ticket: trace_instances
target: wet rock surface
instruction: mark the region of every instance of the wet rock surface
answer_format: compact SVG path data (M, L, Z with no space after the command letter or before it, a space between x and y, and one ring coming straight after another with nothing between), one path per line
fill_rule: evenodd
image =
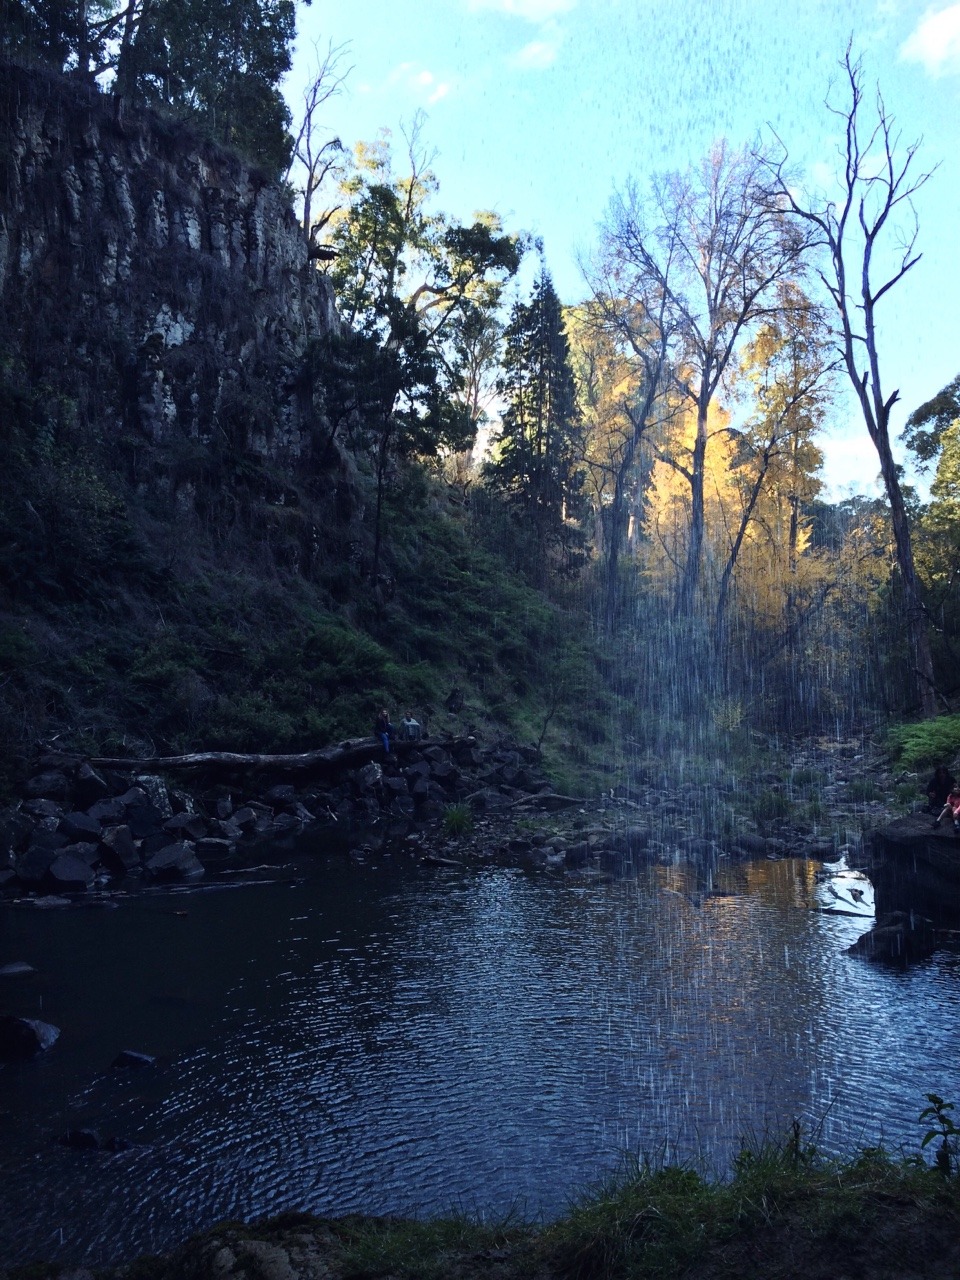
M0 1059L13 1060L21 1060L33 1057L51 1047L59 1037L60 1029L43 1021L10 1015L0 1015Z
M871 832L865 844L862 867L875 886L877 915L905 909L945 925L960 921L960 839L948 823L937 827L927 813L913 813L880 826Z
M307 831L328 829L348 846L347 831L373 832L370 844L358 839L356 848L415 847L404 842L414 829L426 831L453 806L464 805L471 813L507 808L520 799L552 790L539 768L538 752L499 743L484 749L470 739L408 744L385 756L379 743L371 739L343 743L343 767L325 770L323 779L276 783L261 770L258 776L193 780L186 786L169 776L113 769L98 772L87 762L58 757L41 760L23 787L23 799L0 815L0 890L38 902L62 895L78 896L114 887L200 879L209 867L222 871L242 867L272 845L285 843ZM517 786L517 761L525 758L525 791Z
M939 935L931 920L911 912L892 912L879 915L873 928L859 938L848 950L848 954L876 961L886 961L904 965L911 961L923 959L933 954L938 945Z

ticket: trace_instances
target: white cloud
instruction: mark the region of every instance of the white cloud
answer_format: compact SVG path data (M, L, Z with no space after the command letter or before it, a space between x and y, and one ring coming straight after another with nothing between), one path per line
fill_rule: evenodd
M427 68L423 68L412 62L404 62L395 67L388 77L388 85L403 85L411 95L428 105L432 105L449 95L453 87L451 82L440 79Z
M960 73L960 2L937 11L928 10L918 26L901 47L900 55L903 60L920 63L934 78L946 73Z
M472 10L491 10L518 17L533 23L541 23L559 14L569 12L576 7L577 0L468 0L468 7Z
M547 68L555 61L561 42L559 33L549 38L532 40L515 54L511 60L512 64L523 69L539 70Z
M546 69L554 63L563 40L563 32L557 18L574 10L580 0L466 0L468 8L473 11L484 10L520 19L539 28L537 35L508 58L509 65L525 71Z

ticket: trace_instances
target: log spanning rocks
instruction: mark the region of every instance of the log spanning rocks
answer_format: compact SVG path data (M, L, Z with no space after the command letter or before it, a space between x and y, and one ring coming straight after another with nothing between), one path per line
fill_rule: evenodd
M960 839L948 824L935 828L929 815L914 814L893 822L871 833L865 845L860 867L874 884L877 918L896 912L913 913L943 926L960 920Z
M404 822L440 816L451 803L469 803L475 811L492 811L553 790L539 769L539 752L505 741L483 749L473 737L440 742L398 743L386 758L378 739L354 739L315 752L280 756L207 753L129 761L113 758L80 761L61 756L46 756L24 786L24 800L0 814L0 890L49 896L82 894L114 881L135 877L144 882L197 881L208 871L242 863L257 846L296 836L309 827L325 825L344 832L389 818ZM173 784L172 776L187 774L190 789Z

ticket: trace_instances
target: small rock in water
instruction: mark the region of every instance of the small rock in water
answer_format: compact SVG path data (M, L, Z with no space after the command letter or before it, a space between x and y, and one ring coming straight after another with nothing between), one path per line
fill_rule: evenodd
M154 1065L157 1060L154 1056L138 1051L126 1049L119 1053L111 1065L115 1069L139 1068Z
M82 1128L67 1130L59 1139L60 1144L76 1150L99 1150L102 1144L99 1134L93 1129Z
M0 1058L23 1060L51 1047L59 1037L60 1029L50 1024L37 1020L2 1014L0 1018Z

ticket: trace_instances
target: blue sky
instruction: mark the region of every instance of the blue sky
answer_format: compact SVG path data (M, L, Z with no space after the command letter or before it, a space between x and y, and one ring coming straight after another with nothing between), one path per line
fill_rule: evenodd
M901 388L897 431L910 411L960 372L958 216L960 212L960 5L894 0L668 0L315 0L299 12L298 49L287 92L294 112L318 46L345 45L341 68L352 67L340 95L329 103L324 119L347 147L388 127L402 149L401 127L424 111L424 142L434 152L440 207L463 219L482 207L497 210L508 229L542 236L549 268L564 302L576 302L586 291L576 260L596 242L596 230L613 191L633 177L643 189L653 174L696 163L719 136L745 146L772 125L813 183L828 181L840 138L823 103L849 38L863 58L867 85L878 84L908 143L922 137L919 169L939 168L917 197L922 261L884 304L881 354L887 391ZM869 492L877 470L871 444L850 410L840 411L825 450L835 496L849 486Z

